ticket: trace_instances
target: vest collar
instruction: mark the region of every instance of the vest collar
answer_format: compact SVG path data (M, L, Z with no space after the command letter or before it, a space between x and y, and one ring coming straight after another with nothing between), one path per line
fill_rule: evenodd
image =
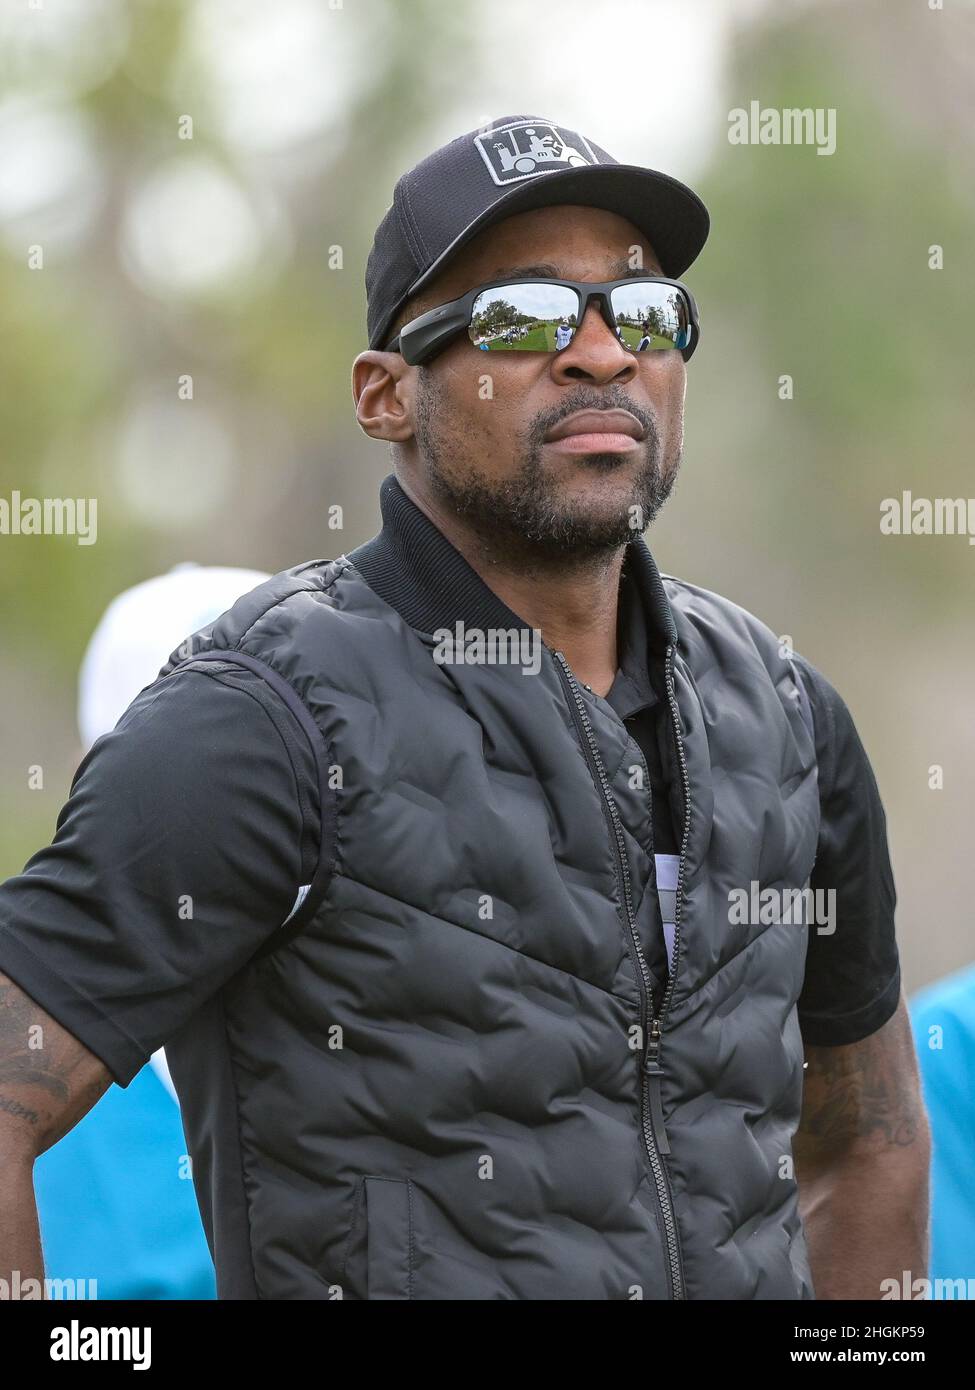
M452 629L459 620L467 628L529 629L529 625L497 596L419 507L408 496L392 473L381 483L380 503L383 525L376 537L347 553L347 558L374 591L413 628L428 635L440 629ZM650 647L660 648L677 642L676 628L659 571L641 534L626 546L625 568L639 587L650 624L647 636Z
M612 685L605 698L624 722L659 701L651 679L651 661L649 651L647 610L636 585L624 565L621 577L618 620L618 669Z

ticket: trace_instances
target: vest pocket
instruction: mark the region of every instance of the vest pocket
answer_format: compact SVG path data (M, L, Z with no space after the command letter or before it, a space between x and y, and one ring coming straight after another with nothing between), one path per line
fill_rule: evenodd
M366 1297L370 1300L381 1299L409 1300L413 1295L414 1229L414 1195L412 1181L379 1177L365 1177L363 1181L363 1192L366 1240Z

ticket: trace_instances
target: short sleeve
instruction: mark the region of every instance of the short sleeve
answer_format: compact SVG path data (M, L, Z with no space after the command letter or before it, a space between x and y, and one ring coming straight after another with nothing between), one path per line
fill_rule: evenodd
M130 705L113 731L97 741L77 770L52 843L33 856L21 873L0 886L0 969L103 1061L124 1087L153 1053L247 962L292 911L299 888L310 881L317 859L320 821L314 753L303 727L257 673L215 662L212 670L180 670L148 686Z
M816 860L810 882L817 905L832 905L832 912L817 910L817 921L810 924L804 985L797 1005L803 1040L812 1045L842 1045L859 1041L878 1030L894 1013L900 996L900 970L894 923L896 896L888 849L886 819L874 773L846 704L823 674L798 655L794 661L806 688L813 716L819 773L821 821ZM824 915L831 930L821 930Z

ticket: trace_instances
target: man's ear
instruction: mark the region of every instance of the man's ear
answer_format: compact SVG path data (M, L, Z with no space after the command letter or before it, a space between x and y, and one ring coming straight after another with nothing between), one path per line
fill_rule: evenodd
M413 405L416 368L409 366L400 354L370 349L359 354L353 362L352 386L357 422L366 434L374 438L403 444L413 437Z

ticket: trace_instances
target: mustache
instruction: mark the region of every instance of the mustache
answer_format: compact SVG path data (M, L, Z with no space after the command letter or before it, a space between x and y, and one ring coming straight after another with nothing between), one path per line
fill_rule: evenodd
M581 387L562 399L557 406L536 415L528 428L527 444L532 454L540 448L548 431L564 419L578 411L618 409L628 411L639 421L645 432L645 441L655 449L659 449L659 438L654 415L631 398L622 387L601 392L593 388Z

